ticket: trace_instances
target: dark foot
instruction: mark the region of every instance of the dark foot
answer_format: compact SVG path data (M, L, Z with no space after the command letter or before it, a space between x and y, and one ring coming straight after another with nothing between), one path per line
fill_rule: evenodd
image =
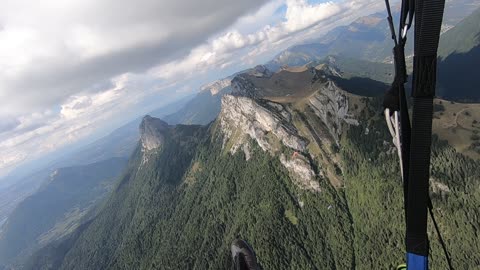
M253 250L246 241L237 239L232 242L231 248L232 256L235 270L259 270L257 262L256 256Z

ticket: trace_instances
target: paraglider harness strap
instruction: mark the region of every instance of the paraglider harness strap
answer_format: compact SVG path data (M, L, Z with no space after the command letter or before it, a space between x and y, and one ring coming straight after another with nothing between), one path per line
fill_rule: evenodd
M396 37L389 1L385 0L388 13L388 20L395 46L393 50L395 67L395 76L392 86L386 94L384 101L385 115L389 129L394 139L394 143L398 151L404 188L404 196L406 227L406 244L408 269L428 269L428 263L429 243L427 233L427 208L430 213L446 256L450 269L453 269L450 258L433 215L433 209L429 195L429 179L433 110L433 100L435 93L436 79L437 53L444 8L445 0L403 0L401 9L399 35ZM414 13L415 13L414 69L412 86L413 108L412 123L410 123L404 85L407 81L407 77L404 50L407 38L407 32L411 26Z

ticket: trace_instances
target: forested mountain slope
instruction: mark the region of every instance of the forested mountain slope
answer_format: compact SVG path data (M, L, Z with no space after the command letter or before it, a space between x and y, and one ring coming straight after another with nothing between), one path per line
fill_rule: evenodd
M222 97L222 109L216 121L206 126L171 126L157 119L146 117L140 126L141 140L130 161L129 169L118 182L112 195L100 213L65 240L50 245L32 257L28 269L228 269L231 263L229 245L238 235L253 245L263 269L389 269L404 261L403 244L404 233L402 187L400 181L397 157L382 116L377 113L381 107L381 98L361 96L355 89L342 89L336 81L342 79L333 67L325 66L304 70L305 74L284 74L280 77L269 72L238 75L232 81L233 94ZM476 237L479 226L480 181L479 162L458 153L446 142L435 139L434 145L431 186L435 212L457 269L468 269L480 264L480 247ZM432 269L445 269L445 262L432 229ZM281 79L292 76L306 80L296 84L281 83ZM364 87L378 88L378 82L365 80Z

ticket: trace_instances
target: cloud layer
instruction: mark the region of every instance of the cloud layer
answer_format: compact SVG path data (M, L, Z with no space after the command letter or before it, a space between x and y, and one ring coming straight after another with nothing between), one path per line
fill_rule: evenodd
M362 0L310 3L305 0L250 0L234 1L214 0L194 1L140 0L136 1L48 0L35 2L24 0L7 0L0 11L0 100L0 176L24 161L35 158L93 134L98 134L100 128L110 127L136 117L174 98L184 92L195 91L200 84L263 61L289 46L322 33L341 23L347 23L359 16L374 12L382 5L372 0Z
M92 86L119 74L127 72L140 72L162 61L168 60L183 54L210 36L235 22L238 17L261 6L265 1L244 0L236 1L209 0L205 1L167 0L162 1L144 0L137 1L51 0L40 1L14 0L3 3L0 12L0 23L3 27L0 34L0 98L2 105L0 110L12 112L42 109L62 101L78 91L91 91Z

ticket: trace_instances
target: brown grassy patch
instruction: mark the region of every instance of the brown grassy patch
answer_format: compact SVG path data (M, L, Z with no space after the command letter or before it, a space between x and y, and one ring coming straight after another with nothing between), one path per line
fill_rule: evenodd
M448 141L457 151L476 159L480 158L480 153L473 151L471 148L472 143L480 140L475 140L475 134L480 134L480 104L456 103L444 100L436 99L434 102L436 110L434 113L433 128L433 132L438 135L440 139Z

